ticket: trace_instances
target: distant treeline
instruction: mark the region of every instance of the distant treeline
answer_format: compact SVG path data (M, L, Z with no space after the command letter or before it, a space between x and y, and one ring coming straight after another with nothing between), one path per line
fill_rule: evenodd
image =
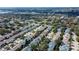
M55 14L65 14L69 16L79 16L79 11L75 11L71 10L73 11L63 12L55 12Z

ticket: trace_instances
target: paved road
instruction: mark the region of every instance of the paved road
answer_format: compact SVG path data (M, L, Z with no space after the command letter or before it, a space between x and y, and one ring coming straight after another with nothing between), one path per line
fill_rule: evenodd
M12 49L10 50L14 51L19 48L21 48L22 45L24 45L24 42L23 44L19 44L17 45ZM41 31L43 31L47 28L45 27L47 26L43 27ZM36 36L36 37L40 35L41 33L40 31L40 34ZM33 35L32 39L34 37ZM26 40L25 39L25 41L26 41ZM16 47L17 46L19 47Z
M1 42L0 43L0 49L2 45L4 46L7 42L7 44L15 40L14 38L15 38L25 33L26 32L30 31L40 25L35 25L37 26L34 26L21 32L13 36L8 39Z
M42 37L48 34L48 33L51 29L52 28L48 26L48 28L43 31L39 36L34 39L32 39L34 40L30 42L29 47L32 45L30 44L34 44L37 45L40 41ZM26 51L28 48L27 49L28 46L26 46L26 47L22 49L22 51Z

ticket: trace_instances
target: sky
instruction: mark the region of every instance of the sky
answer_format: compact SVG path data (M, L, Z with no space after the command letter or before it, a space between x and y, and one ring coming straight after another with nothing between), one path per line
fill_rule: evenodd
M78 1L79 2L78 0L0 0L0 7L78 7L79 5Z

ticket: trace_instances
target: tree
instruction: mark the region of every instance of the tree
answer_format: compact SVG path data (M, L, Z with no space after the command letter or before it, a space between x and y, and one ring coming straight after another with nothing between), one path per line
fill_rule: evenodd
M33 51L36 51L37 49L36 50L37 46L37 45L32 44L31 47Z

